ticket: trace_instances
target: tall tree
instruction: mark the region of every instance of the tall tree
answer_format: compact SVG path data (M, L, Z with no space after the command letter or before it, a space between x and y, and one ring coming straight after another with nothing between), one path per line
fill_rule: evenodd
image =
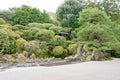
M50 20L49 14L48 16L47 13L43 12L43 13L38 9L37 8L33 8L30 6L22 5L24 6L20 6L22 7L16 9L15 11L15 15L13 19L14 24L18 24L27 25L29 23L36 22L41 23L45 23L43 22L47 23L49 23L51 22L47 20ZM47 14L47 18L46 20L46 16Z
M78 15L78 14L82 9L82 7L81 0L65 0L65 2L60 6L58 8L56 13L58 21L60 21L62 26L66 27L70 27L75 28L79 26L77 22L79 21L77 21Z
M120 13L119 10L119 3L118 5L119 1L120 0L104 0L99 3L100 6L99 7L100 9L105 11L108 15L115 14L116 14Z
M92 7L97 7L101 10L105 11L109 17L110 16L111 16L111 20L117 23L120 23L120 1L118 0L87 0L85 6L85 8Z
M15 13L13 11L9 10L2 10L4 11L0 11L0 18L2 18L8 23L12 24L12 19L15 15Z
M114 25L110 19L105 12L100 10L97 8L88 8L90 9L85 9L80 13L80 17L79 20L81 24L82 22L81 27L79 27L77 31L77 35L78 39L81 44L86 44L90 45L90 46L92 49L95 48L99 50L100 51L104 52L115 53L113 54L117 57L120 57L120 48L119 50L120 46L119 35L119 30L120 32L119 26Z

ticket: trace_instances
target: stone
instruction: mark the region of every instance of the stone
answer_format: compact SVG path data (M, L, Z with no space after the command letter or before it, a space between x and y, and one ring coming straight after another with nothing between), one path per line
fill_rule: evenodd
M89 48L87 44L86 43L83 47L83 50L86 52L90 51L89 50Z
M17 58L18 62L22 63L25 62L26 58L25 58L24 54L20 53L22 54L18 54Z
M17 51L14 57L15 57L16 60L18 57L18 53Z
M91 61L93 57L91 56L93 55L89 55L86 57L86 61Z
M111 57L111 54L109 53L104 53L104 56L107 57Z
M78 56L82 55L83 52L81 47L78 47L77 50L77 55L80 55Z
M10 58L10 55L6 54L2 56L3 59L7 59Z
M33 52L30 57L30 58L32 61L33 63L35 61L36 57L36 56Z
M68 62L77 61L81 60L80 59L80 56L76 54L75 56L70 56L65 58L64 60Z
M23 55L27 58L28 58L28 52L27 51L23 51Z
M6 60L7 63L8 61L8 63L13 61L13 57L11 55L5 54L5 56L4 54L2 58Z
M51 57L53 58L49 58L47 62L50 62L55 60L55 57Z
M71 62L73 58L72 56L68 56L70 57L66 57L64 60L68 62Z
M5 63L7 61L5 59L1 58L0 59L0 63Z

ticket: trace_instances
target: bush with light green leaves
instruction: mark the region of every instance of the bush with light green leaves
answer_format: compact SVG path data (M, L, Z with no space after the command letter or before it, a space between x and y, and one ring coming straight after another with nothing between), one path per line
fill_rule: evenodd
M64 53L64 48L61 46L56 46L53 50L51 54L55 57L59 58L63 58L67 55Z

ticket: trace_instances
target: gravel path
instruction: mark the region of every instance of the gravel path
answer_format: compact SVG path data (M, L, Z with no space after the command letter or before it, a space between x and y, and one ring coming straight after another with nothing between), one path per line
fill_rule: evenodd
M75 64L66 65L50 67L40 67L18 68L8 69L5 71L1 71L0 74L0 80L120 80L120 59L115 59L111 61L96 61L86 62Z

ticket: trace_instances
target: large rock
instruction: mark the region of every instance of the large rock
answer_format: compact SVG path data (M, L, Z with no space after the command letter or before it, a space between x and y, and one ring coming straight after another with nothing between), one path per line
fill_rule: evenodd
M25 54L20 53L22 54L18 54L17 59L18 62L21 63L25 62L26 58L24 55Z
M50 62L55 61L55 57L50 57L52 58L49 58L47 62Z
M70 56L65 58L64 60L68 62L77 61L81 60L80 59L80 56L76 54L75 56Z
M88 55L86 58L86 61L90 61L94 58L93 57L92 55Z
M23 51L23 54L27 59L28 57L29 56L27 51Z
M35 62L36 58L36 56L33 52L30 57L31 61L34 62Z
M4 55L3 55L2 59L6 60L7 63L8 61L8 63L13 61L14 60L12 56L7 54L6 54Z
M73 58L72 56L68 56L70 57L66 57L64 60L68 62L71 62Z
M90 51L89 50L89 48L87 44L86 43L83 47L83 50L86 52Z

